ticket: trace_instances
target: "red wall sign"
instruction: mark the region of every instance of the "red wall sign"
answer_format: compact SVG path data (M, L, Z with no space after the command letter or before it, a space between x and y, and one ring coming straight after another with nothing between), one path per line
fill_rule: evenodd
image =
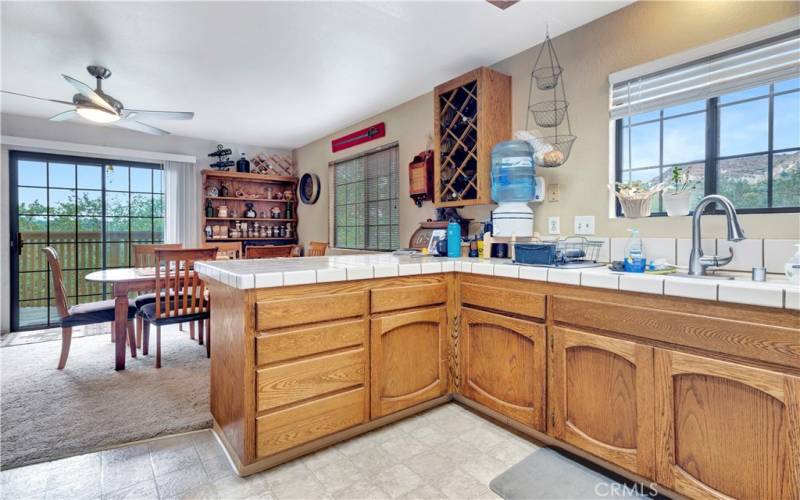
M383 137L386 135L385 128L385 123L383 122L377 124L351 133L347 135L333 140L331 144L333 152L337 152L351 147Z

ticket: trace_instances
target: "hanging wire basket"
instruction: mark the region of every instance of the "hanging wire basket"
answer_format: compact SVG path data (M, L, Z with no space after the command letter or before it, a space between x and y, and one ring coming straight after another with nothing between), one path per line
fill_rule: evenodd
M540 90L549 90L553 89L557 86L559 78L563 70L560 66L546 66L534 70L532 74L536 83L536 87Z
M537 155L537 166L548 168L558 167L565 163L569 157L573 144L577 138L575 135L558 135L556 136L541 137L540 141L545 144L551 146L550 150Z
M528 100L528 112L525 123L525 130L534 136L536 165L547 168L559 167L567 161L577 137L572 133L565 87L564 73L554 49L549 33L547 33L536 58L531 75ZM531 114L536 125L542 128L554 128L550 136L542 137L528 127ZM552 98L546 101L534 99L534 88L538 91L550 91ZM564 129L558 128L566 121Z
M568 102L564 100L551 100L534 103L529 108L534 117L536 124L542 127L556 127L562 123L566 114L568 106Z

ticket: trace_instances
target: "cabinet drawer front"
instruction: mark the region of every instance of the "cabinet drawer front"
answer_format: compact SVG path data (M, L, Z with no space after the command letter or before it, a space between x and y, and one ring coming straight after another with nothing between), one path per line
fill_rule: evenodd
M257 418L256 423L256 452L259 457L265 457L309 442L362 423L366 421L367 395L365 387L352 390L305 403Z
M367 339L367 320L353 320L337 323L261 335L256 338L256 351L257 365L263 365L326 352L365 344Z
M461 287L462 303L535 318L545 318L546 295L503 288L499 288L481 285L464 283Z
M445 302L447 298L447 288L445 283L431 284L376 289L371 291L371 312L376 313L432 305L440 304Z
M257 370L257 411L264 411L329 393L364 384L366 371L366 352L364 348L350 350L287 363Z
M332 295L313 296L294 299L267 301L260 301L256 303L256 326L258 330L262 330L355 317L365 314L367 310L367 292L352 292Z
M558 322L621 333L654 340L664 341L696 348L795 367L800 365L800 336L796 329L718 318L713 318L692 314L568 297L555 295L551 297L553 319ZM743 319L748 315L743 313Z

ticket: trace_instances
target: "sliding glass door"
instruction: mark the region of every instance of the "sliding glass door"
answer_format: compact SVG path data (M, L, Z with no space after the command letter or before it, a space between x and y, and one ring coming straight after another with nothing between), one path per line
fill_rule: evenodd
M110 298L111 290L85 280L87 274L100 269L131 266L131 244L163 242L164 222L164 203L162 170L160 165L112 160L12 151L10 155L10 219L12 248L11 259L12 331L58 325L58 318L50 274L42 248L52 246L58 251L70 305Z

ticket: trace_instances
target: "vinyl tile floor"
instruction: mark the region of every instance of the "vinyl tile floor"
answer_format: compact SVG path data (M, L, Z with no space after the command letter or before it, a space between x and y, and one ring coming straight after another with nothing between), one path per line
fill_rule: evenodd
M0 472L0 496L4 499L236 499L240 498L283 499L481 499L498 498L487 486L492 479L536 450L537 445L471 412L455 403L449 403L258 474L243 479L235 475L213 433L209 430L180 435Z

